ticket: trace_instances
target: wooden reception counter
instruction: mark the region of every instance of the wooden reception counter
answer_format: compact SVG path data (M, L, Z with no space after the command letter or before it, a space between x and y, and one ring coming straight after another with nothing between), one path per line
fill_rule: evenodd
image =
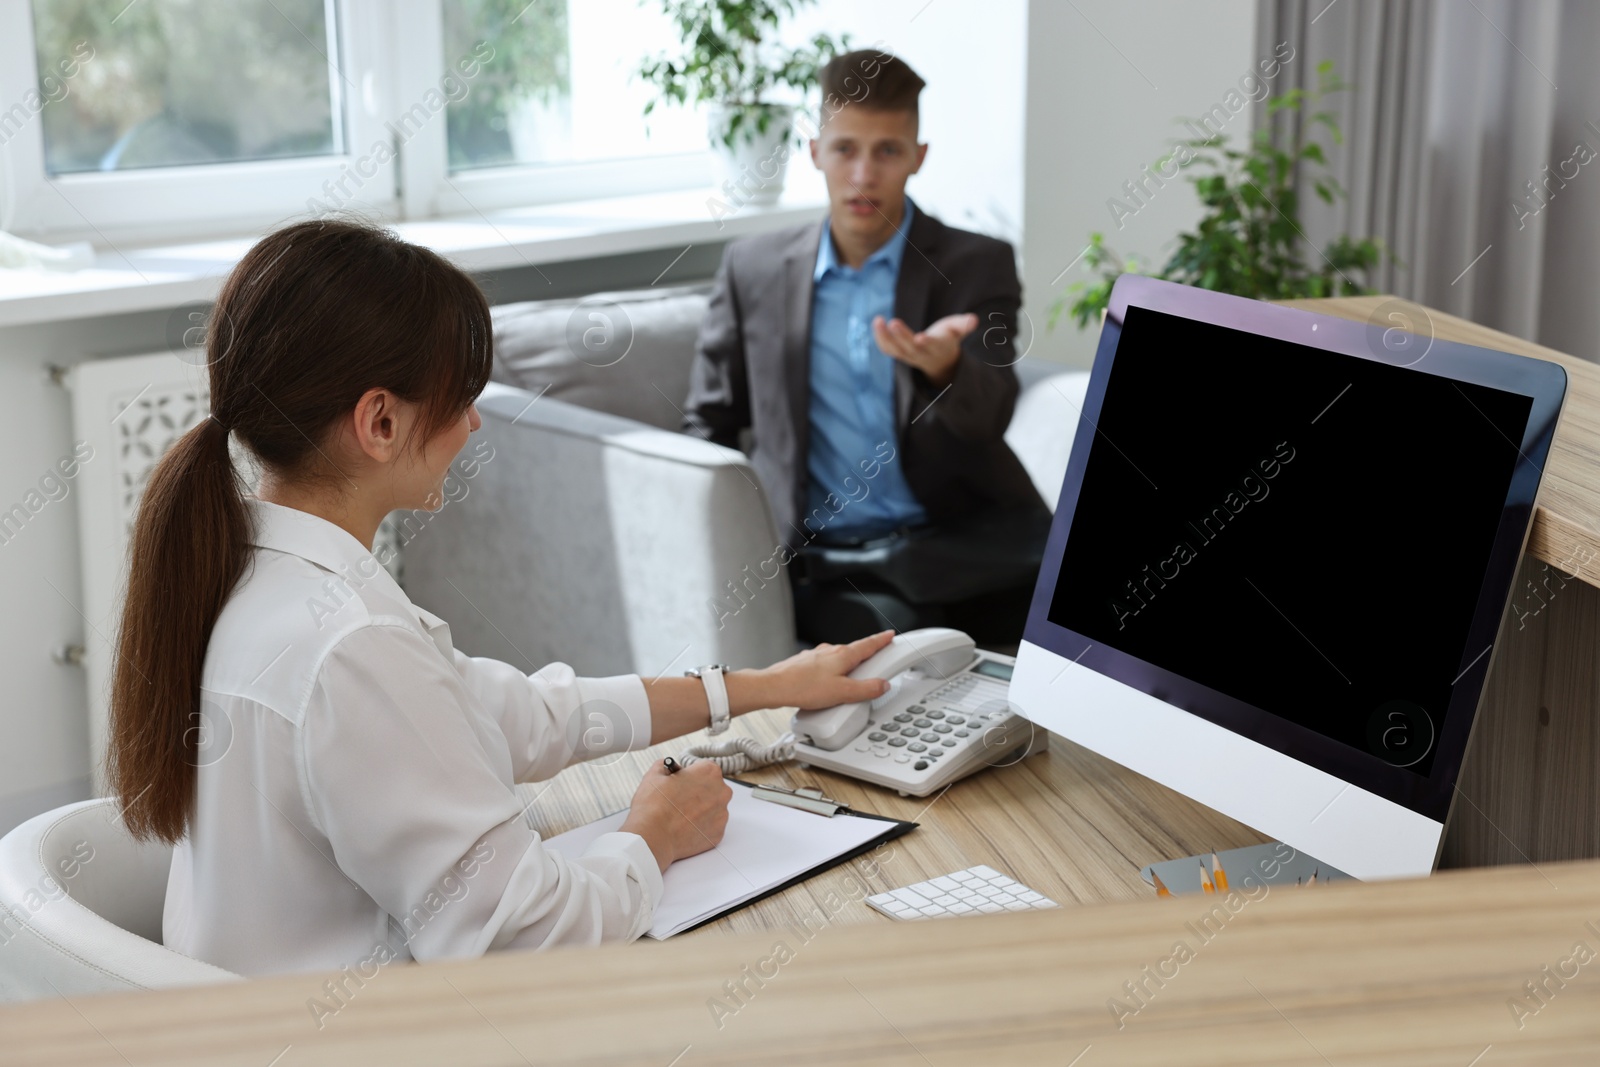
M1255 900L1190 897L1064 908L1059 912L790 930L497 956L458 963L389 966L351 990L336 1015L312 1013L330 975L293 976L191 990L50 1001L0 1010L0 1059L7 1063L109 1067L149 1064L253 1067L580 1064L679 1067L824 1064L887 1067L1185 1065L1288 1067L1593 1063L1600 1045L1600 886L1600 861L1448 872L1421 881L1272 890Z

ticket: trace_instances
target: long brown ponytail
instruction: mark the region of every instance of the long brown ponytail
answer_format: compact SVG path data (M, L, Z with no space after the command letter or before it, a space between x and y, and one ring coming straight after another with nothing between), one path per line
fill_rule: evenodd
M139 507L130 547L129 578L111 686L108 777L133 835L172 843L184 836L191 813L202 726L200 695L201 672L213 626L251 559L249 517L241 479L228 454L230 430L262 466L287 479L332 476L322 446L334 426L370 388L382 387L421 407L422 436L429 437L454 423L487 382L492 360L491 323L486 299L471 278L436 254L358 221L314 221L289 226L265 237L246 254L225 282L210 316L206 345L212 415L178 439L152 472Z

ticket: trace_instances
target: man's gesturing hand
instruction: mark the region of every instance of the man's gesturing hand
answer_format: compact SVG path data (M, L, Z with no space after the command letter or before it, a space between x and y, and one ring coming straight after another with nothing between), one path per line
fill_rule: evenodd
M943 388L953 379L960 354L961 341L978 326L976 314L962 313L947 316L936 321L922 331L913 331L899 317L886 322L882 316L875 316L872 324L874 339L884 353L922 371L936 386Z

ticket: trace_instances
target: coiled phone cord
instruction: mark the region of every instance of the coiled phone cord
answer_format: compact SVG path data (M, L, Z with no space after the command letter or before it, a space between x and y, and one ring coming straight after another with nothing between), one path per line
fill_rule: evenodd
M740 774L755 768L794 759L796 739L792 733L785 733L769 745L764 745L754 738L746 736L715 742L705 742L692 746L676 759L680 765L687 766L700 760L709 760L716 763L725 775Z

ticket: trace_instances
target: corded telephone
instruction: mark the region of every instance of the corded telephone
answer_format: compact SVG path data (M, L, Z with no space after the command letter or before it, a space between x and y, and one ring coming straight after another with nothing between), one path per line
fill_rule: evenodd
M891 688L878 699L796 714L791 729L797 739L793 757L808 764L895 789L903 795L926 796L956 780L989 766L1008 765L1046 747L1047 734L1013 712L1006 700L1014 659L976 648L973 639L959 631L942 627L904 632L850 673L853 678L889 678Z

